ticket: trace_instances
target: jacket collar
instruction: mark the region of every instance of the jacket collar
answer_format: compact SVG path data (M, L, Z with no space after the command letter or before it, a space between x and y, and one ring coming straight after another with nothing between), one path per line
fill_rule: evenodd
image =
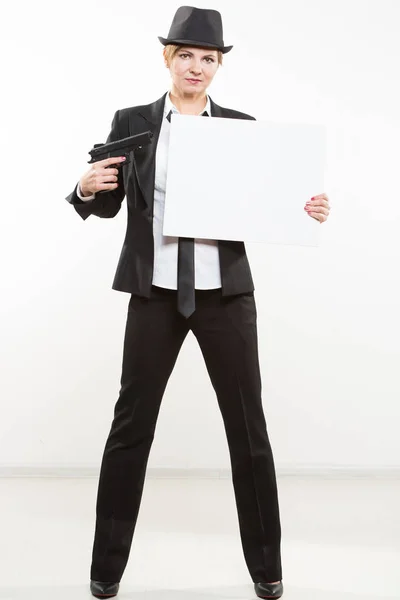
M170 109L173 105L169 97L169 91L163 94L163 96L156 101L150 104L140 107L139 114L149 122L156 126L160 127L166 106L170 103ZM213 101L211 97L208 95L207 103L205 110L214 117L222 117L223 109ZM168 108L167 112L169 112Z
M171 110L173 114L174 113L179 114L179 111L173 103L170 97L170 92L169 92L165 95L165 99L164 116L166 116ZM199 113L197 114L201 115L205 112L207 112L209 116L210 115L211 109L209 96L207 94L207 101L205 106L203 110Z

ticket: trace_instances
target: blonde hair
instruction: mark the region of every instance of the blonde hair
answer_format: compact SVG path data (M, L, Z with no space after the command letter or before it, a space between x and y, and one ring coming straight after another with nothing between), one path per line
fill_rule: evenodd
M165 47L165 52L164 56L167 61L168 65L170 65L170 63L175 55L179 50L179 49L183 47L182 45L168 44ZM219 65L222 65L223 55L222 51L218 50L218 61Z

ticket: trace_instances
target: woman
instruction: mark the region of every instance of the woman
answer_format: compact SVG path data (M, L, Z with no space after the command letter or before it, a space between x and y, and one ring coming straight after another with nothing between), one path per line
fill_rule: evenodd
M249 115L218 106L206 93L224 56L233 46L224 46L221 16L218 11L184 6L177 10L167 38L159 38L164 47L164 60L172 79L171 91L152 104L124 109L116 112L107 142L150 130L154 133L152 143L135 151L134 160L125 165L122 157L104 160L93 164L67 199L84 220L91 215L107 218L117 215L126 193L128 212L127 231L112 288L130 293L125 336L120 393L102 461L96 509L96 526L91 569L91 593L97 597L115 597L128 559L142 495L146 468L162 397L182 344L189 330L193 331L201 348L222 415L229 446L234 490L244 556L258 597L279 598L283 592L280 548L281 532L275 469L262 406L253 282L243 242L163 238L162 231L168 145L171 112L213 117L255 119ZM322 193L309 201L305 209L311 217L323 222L329 215L328 197ZM121 169L110 167L118 163Z

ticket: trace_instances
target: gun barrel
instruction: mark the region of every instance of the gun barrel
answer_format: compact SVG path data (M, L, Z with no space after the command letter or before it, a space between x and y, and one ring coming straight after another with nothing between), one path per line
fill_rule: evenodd
M123 151L127 149L132 150L142 145L149 144L154 135L152 131L147 131L142 133L131 136L118 140L101 145L97 145L89 152L92 158L93 159L106 154L112 153L116 151Z

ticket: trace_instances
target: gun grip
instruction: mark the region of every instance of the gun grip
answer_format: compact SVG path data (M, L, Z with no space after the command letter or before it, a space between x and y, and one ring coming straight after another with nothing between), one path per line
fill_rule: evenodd
M126 160L122 163L118 163L109 165L110 166L105 167L106 169L111 168L116 168L118 169L129 162L130 153L123 153L118 156L125 156ZM98 194L109 193L110 190L101 190Z

